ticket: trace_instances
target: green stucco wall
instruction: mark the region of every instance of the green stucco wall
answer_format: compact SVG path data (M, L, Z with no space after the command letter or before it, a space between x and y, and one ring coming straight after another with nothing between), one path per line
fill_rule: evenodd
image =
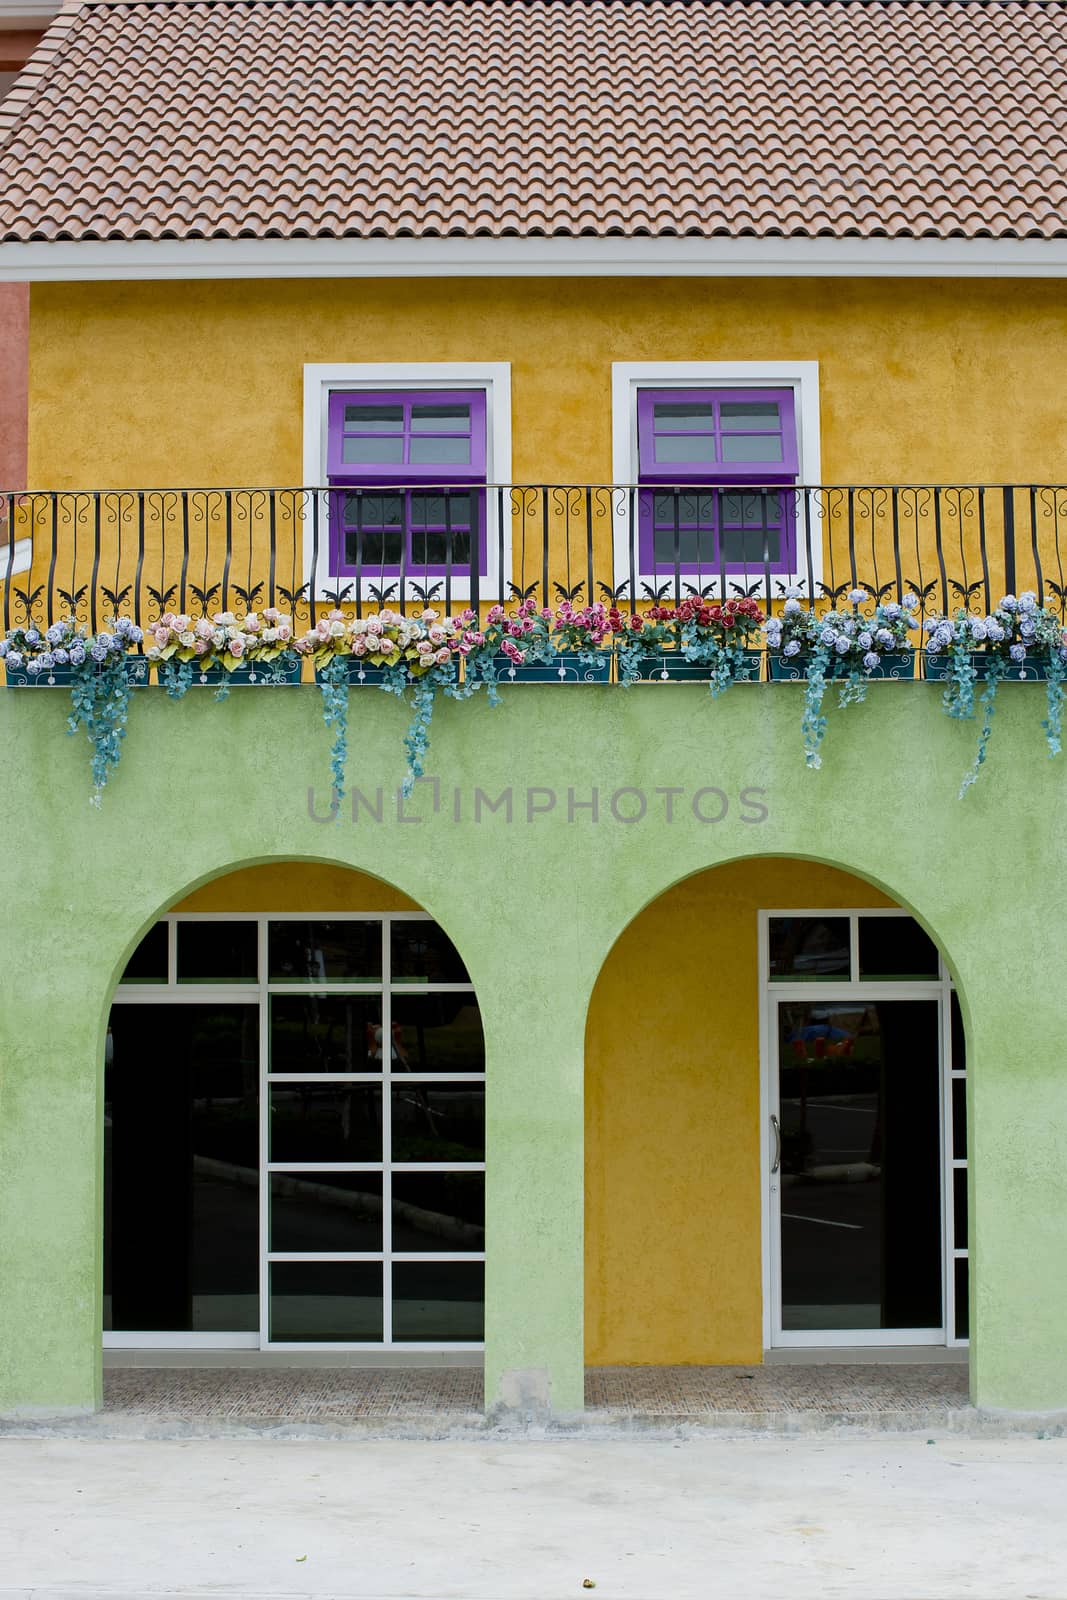
M954 964L968 1026L970 1078L973 1394L980 1405L1033 1410L1066 1407L1067 1084L1061 1011L1067 940L1062 910L1067 813L1067 764L1048 761L1040 728L1044 693L1032 685L1003 687L989 765L965 802L955 798L976 730L942 717L933 685L874 685L867 704L832 716L822 772L806 772L799 747L799 687L741 686L715 704L696 686L514 688L497 711L481 700L438 707L429 769L442 779L438 811L430 785L418 788L406 823L387 802L385 820L322 824L308 816L309 785L325 800L328 744L315 689L237 691L222 705L198 690L176 705L154 689L136 694L122 765L98 812L89 807L88 748L64 735L66 695L42 690L0 693L0 740L8 783L0 867L5 892L0 931L0 1412L78 1410L98 1403L100 1378L100 1078L108 997L127 954L158 913L200 883L237 865L293 858L348 864L392 882L442 922L465 956L483 1008L488 1067L487 1402L574 1413L582 1393L583 1050L587 1007L601 965L626 923L670 884L721 861L753 855L792 855L829 862L866 877L920 917ZM392 698L367 689L352 694L351 777L367 791L397 783L406 713ZM620 788L641 788L649 809L639 822L617 821L609 802ZM475 787L494 797L511 787L515 813L471 817ZM741 790L762 789L766 820L740 805ZM568 789L582 802L598 789L601 814L568 810ZM691 1003L715 1016L715 974ZM619 816L639 809L632 794L616 802Z

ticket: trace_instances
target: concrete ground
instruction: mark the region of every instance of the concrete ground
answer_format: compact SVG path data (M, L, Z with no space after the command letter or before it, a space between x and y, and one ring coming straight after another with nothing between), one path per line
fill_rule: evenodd
M0 1438L0 1598L93 1596L340 1597L368 1600L566 1600L594 1590L600 1600L944 1600L1062 1600L1067 1594L1067 1450L1066 1439L925 1437L920 1434L862 1439L825 1437L788 1440L756 1435L667 1441L357 1442Z

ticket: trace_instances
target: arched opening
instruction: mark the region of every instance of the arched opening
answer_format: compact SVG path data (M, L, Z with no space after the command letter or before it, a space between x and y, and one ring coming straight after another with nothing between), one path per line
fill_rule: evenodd
M484 1323L484 1049L478 1002L462 957L447 935L416 903L383 881L345 868L284 861L240 870L212 880L162 913L131 955L115 989L108 1025L105 1070L104 1340L105 1348L479 1351Z
M590 1005L586 1038L586 1358L589 1365L751 1364L805 1350L965 1347L968 1328L966 1109L964 1039L959 1003L943 955L916 921L879 889L844 870L793 858L758 858L698 872L652 901L621 934L599 974Z

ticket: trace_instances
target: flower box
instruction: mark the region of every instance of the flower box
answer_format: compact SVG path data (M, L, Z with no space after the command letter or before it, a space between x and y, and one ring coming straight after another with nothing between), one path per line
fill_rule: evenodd
M346 672L346 680L350 687L367 686L382 686L386 678L386 669L355 657L345 658ZM316 668L315 677L317 683L323 682L323 668Z
M713 675L713 666L709 661L688 661L683 651L668 649L642 655L636 659L637 682L709 682ZM760 677L762 650L745 650L741 663L733 678L734 682L757 682Z
M278 660L270 662L250 662L228 671L218 663L207 667L199 667L192 662L193 672L190 687L219 687L225 684L231 687L250 687L293 685L300 683L302 663L298 661L294 663Z
M911 681L914 677L916 654L912 651L884 653L876 667L862 670L860 675L868 681ZM788 658L780 652L769 652L768 658L771 681L790 682L806 681L810 655L803 652ZM826 681L848 677L850 665L848 659L835 655L827 664Z
M1047 674L1045 657L1029 653L1021 663L1011 661L1006 664L1002 682L1045 681ZM924 654L925 676L930 681L946 681L952 678L953 659L951 650L943 653ZM984 651L968 652L970 664L978 681L985 681L988 676L989 654Z
M5 664L7 688L41 687L71 689L76 670L67 665L54 667L38 673L32 673L24 666L15 670ZM131 687L147 687L150 662L143 654L131 654L122 658L128 682Z
M552 660L517 664L501 651L494 659L497 683L609 683L611 676L611 658L609 652L598 653L599 665L581 660L578 653L560 651Z

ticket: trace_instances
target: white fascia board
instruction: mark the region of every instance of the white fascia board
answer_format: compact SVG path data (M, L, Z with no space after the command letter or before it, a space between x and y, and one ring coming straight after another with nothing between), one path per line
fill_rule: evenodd
M0 546L0 581L22 574L30 569L32 557L32 542L30 538L15 540L13 554L9 545Z
M738 276L1005 277L1034 278L1067 276L1067 240L897 239L487 238L467 239L156 240L0 243L0 281L398 277L523 276Z
M12 31L30 31L46 28L60 10L60 0L0 0L0 33Z

